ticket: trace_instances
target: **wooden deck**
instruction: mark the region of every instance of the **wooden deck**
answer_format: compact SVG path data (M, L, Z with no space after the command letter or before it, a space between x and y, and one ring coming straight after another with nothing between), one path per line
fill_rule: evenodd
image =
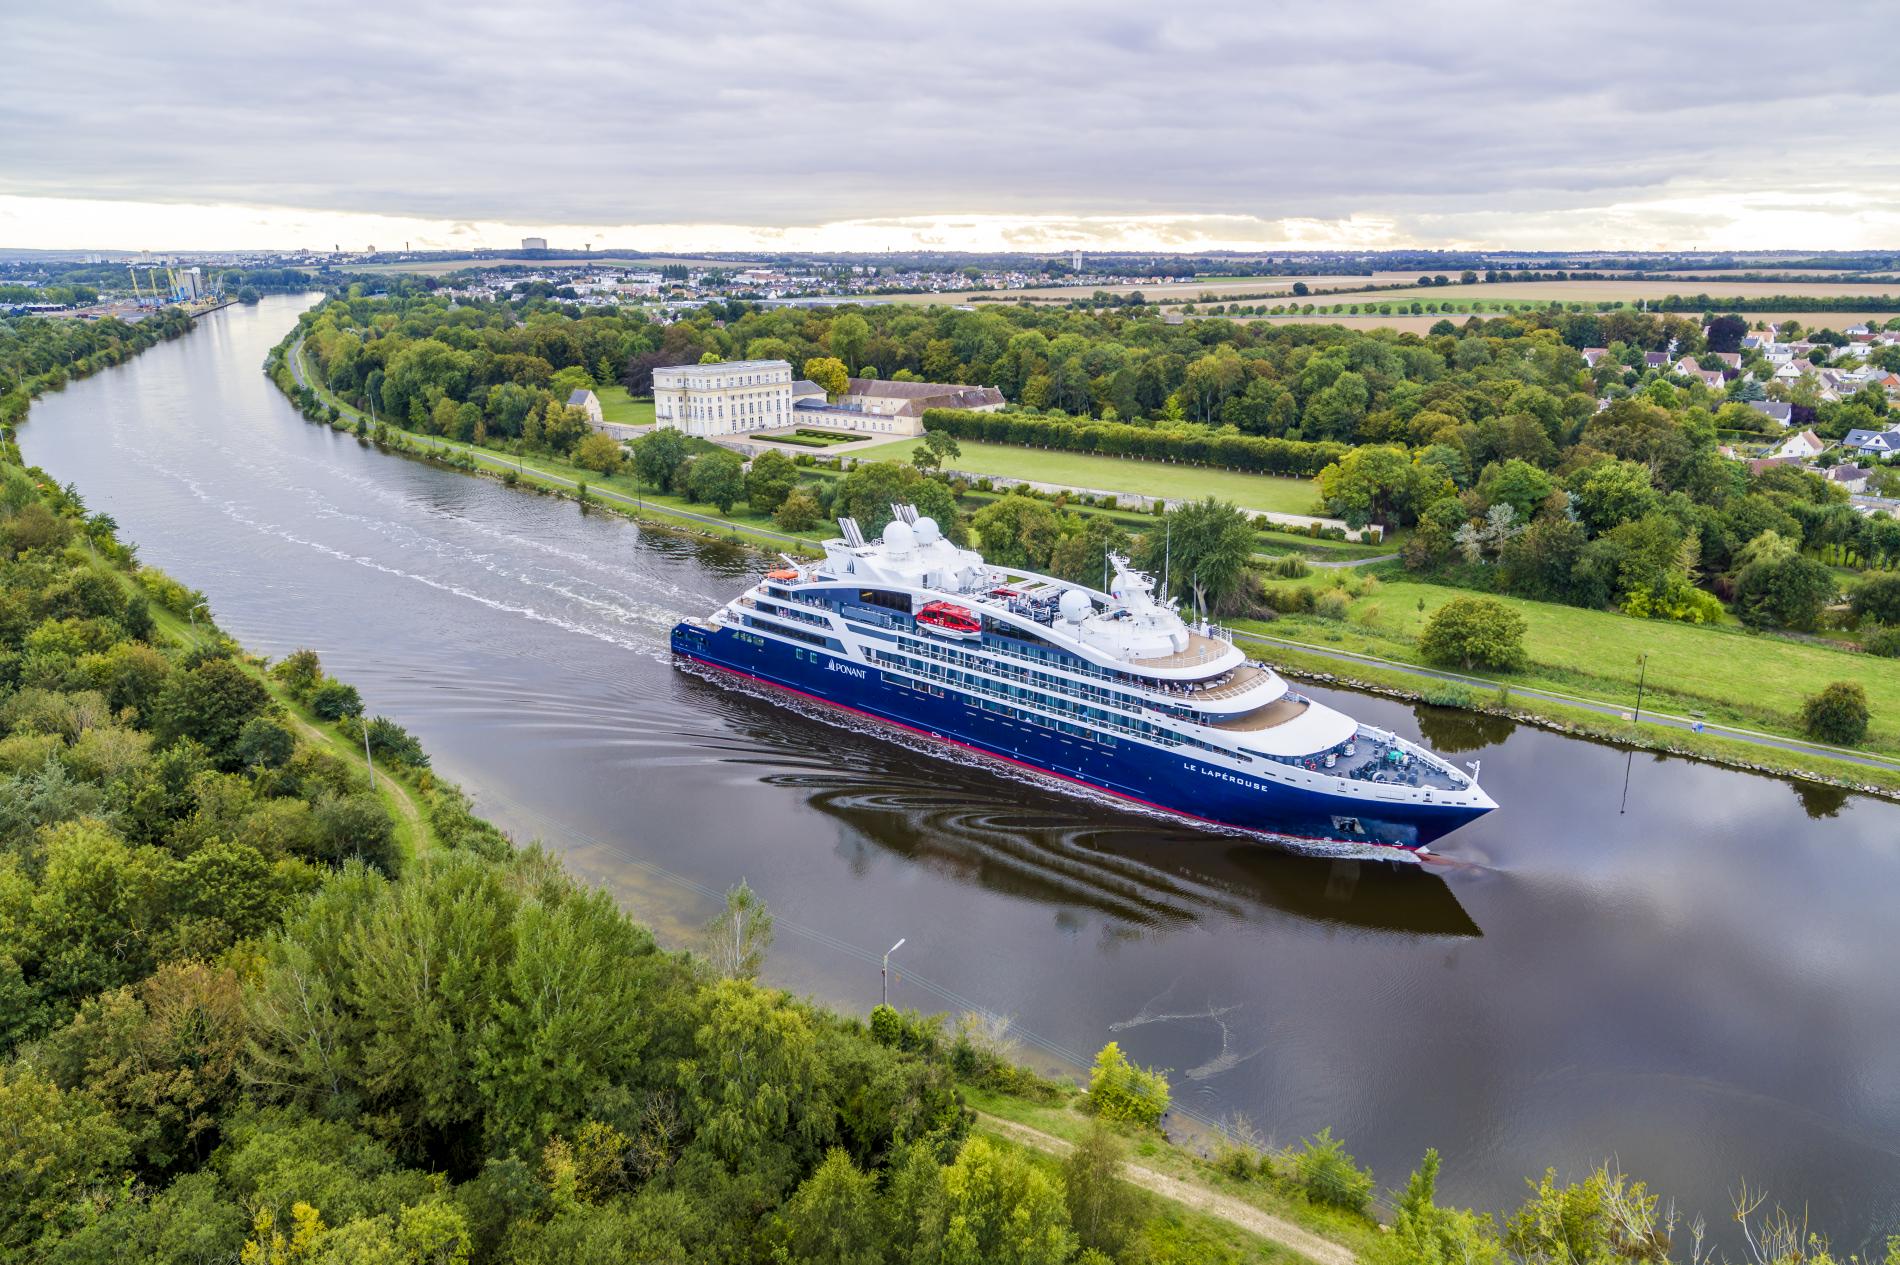
M1228 720L1214 722L1214 727L1229 731L1244 732L1255 732L1274 728L1287 722L1302 714L1309 705L1303 700L1295 700L1284 697L1253 712Z

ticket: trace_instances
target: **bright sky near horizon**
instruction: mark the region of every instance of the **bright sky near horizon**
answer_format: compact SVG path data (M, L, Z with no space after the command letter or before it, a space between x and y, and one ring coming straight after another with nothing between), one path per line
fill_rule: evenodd
M0 100L0 247L121 249L511 247L530 234L561 247L697 250L1400 248L1854 249L1900 247L1900 148L1890 138L1900 92L1887 55L1900 33L1900 4L1845 0L1817 22L1761 0L1657 6L1636 0L1530 5L1493 0L1366 0L1328 5L1241 0L1155 5L1113 0L911 6L802 0L373 4L344 0L315 8L79 1L8 13L9 91Z

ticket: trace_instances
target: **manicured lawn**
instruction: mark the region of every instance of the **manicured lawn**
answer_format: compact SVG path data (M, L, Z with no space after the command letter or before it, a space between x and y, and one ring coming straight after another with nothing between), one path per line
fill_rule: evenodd
M610 423L634 426L653 424L655 420L654 404L651 399L633 399L623 386L615 385L596 389L595 393L601 404L604 420Z
M1148 461L966 441L960 441L961 455L945 463L947 467L980 475L1005 476L1100 490L1176 498L1217 497L1248 509L1307 514L1316 512L1318 495L1312 481ZM907 439L858 451L856 459L907 461L920 441Z
M1709 719L1798 733L1802 701L1832 681L1857 680L1867 691L1873 719L1866 747L1887 751L1900 750L1900 673L1886 660L1795 639L1751 633L1733 625L1709 627L1633 618L1619 614L1500 596L1527 620L1526 649L1532 667L1510 679L1611 701L1634 703L1641 654L1647 653L1646 705L1681 714L1705 710ZM1345 622L1289 615L1259 628L1271 635L1408 662L1419 662L1414 643L1431 611L1468 591L1410 580L1392 566L1380 566L1377 586L1352 601ZM1330 587L1333 577L1318 574L1300 581L1268 581L1273 585Z

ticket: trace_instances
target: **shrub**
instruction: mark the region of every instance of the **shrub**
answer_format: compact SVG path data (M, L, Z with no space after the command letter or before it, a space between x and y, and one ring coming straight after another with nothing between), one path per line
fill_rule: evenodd
M1519 613L1495 599L1480 597L1458 597L1445 604L1430 616L1419 642L1420 652L1428 662L1471 669L1477 666L1509 671L1522 665L1526 658L1523 643L1527 623Z
M1855 618L1870 618L1879 624L1900 625L1900 573L1873 576L1865 581L1850 594L1850 601Z
M1877 628L1863 643L1862 648L1866 653L1886 657L1900 658L1900 627Z
M823 512L817 499L807 490L800 488L790 492L774 514L774 521L780 530L788 532L801 532L811 530L821 522Z
M1330 589L1319 594L1314 600L1314 613L1319 617L1332 620L1342 620L1346 618L1350 607L1350 599L1345 592L1335 589Z
M935 1054L940 1043L942 1016L924 1016L914 1011L901 1011L886 1004L879 1004L870 1012L870 1033L880 1044L907 1052Z
M1130 1062L1120 1051L1118 1043L1111 1041L1102 1048L1093 1065L1088 1093L1089 1106L1098 1114L1107 1119L1152 1126L1157 1124L1170 1105L1169 1083L1161 1072L1142 1068Z
M1866 734L1870 715L1865 692L1861 685L1851 682L1835 682L1825 687L1821 692L1806 699L1803 706L1804 729L1812 739L1837 745L1850 745L1862 741Z
M1270 573L1278 577L1292 579L1303 578L1311 574L1311 568L1306 561L1296 554L1285 554L1275 559L1269 566Z
M1423 701L1431 705L1471 710L1479 706L1479 696L1467 687L1453 683L1442 682L1425 686L1420 695Z
M1307 586L1289 587L1270 586L1263 589L1262 598L1272 610L1282 614L1311 613L1315 608L1315 590Z
M1369 1170L1361 1169L1344 1149L1342 1141L1332 1137L1329 1129L1322 1129L1317 1135L1306 1140L1295 1159L1295 1178L1306 1196L1314 1202L1361 1213L1365 1211L1373 1186L1373 1176Z
M317 686L310 696L310 707L321 720L336 721L348 716L359 715L362 711L362 703L356 687L327 678L322 684Z

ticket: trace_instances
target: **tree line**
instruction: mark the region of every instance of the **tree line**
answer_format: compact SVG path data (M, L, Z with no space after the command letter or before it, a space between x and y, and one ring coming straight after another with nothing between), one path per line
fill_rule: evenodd
M41 393L123 361L158 342L190 331L194 320L181 308L167 307L135 323L112 318L95 321L30 316L0 317L0 425L16 425L25 417L30 401Z

